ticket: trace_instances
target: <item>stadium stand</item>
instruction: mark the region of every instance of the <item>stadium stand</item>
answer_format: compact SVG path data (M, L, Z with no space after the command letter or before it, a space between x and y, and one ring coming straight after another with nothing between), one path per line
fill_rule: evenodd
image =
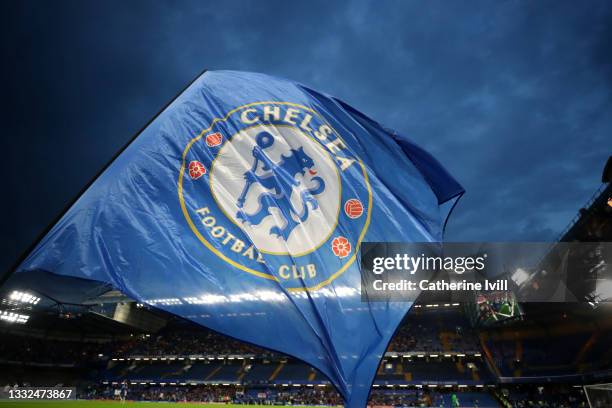
M32 375L42 363L61 384L77 384L87 398L112 398L112 390L125 381L129 383L131 397L138 400L203 401L254 403L264 400L268 403L314 403L318 401L337 401L340 397L332 391L323 375L307 366L286 356L265 352L248 345L235 351L220 344L236 342L197 326L190 332L185 321L170 321L164 329L154 334L129 334L106 341L76 341L72 338L60 339L31 338L6 331L1 333L0 359L13 373L17 364L23 373L17 379L34 381L41 376ZM522 407L517 401L529 401L552 407L563 397L567 407L581 406L572 402L583 401L576 392L554 393L556 399L538 392L536 384L518 389L512 384L505 385L499 380L509 377L516 380L539 377L545 384L551 376L588 373L596 362L609 361L611 330L599 320L586 320L582 314L580 323L567 324L571 317L552 319L549 310L544 324L536 320L521 322L503 328L478 330L471 327L465 309L459 306L431 308L423 306L404 321L381 364L374 386L372 401L387 404L450 406L450 394L456 393L461 403L480 407L495 406ZM47 349L54 352L45 355Z
M469 320L461 307L449 305L435 308L417 308L405 318L402 325L389 346L388 351L406 352L410 351L433 352L440 352L458 350L469 352L475 352L479 351L478 339L470 324Z

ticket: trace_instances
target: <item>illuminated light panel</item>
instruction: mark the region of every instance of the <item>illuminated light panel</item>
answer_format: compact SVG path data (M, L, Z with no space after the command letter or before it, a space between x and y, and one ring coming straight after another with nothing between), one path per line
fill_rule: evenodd
M529 276L528 272L521 268L517 268L515 272L512 274L511 278L514 282L515 284L519 286L521 285L528 280L530 276Z
M3 321L10 323L24 324L29 320L29 316L21 314L8 311L0 311L0 320Z
M205 305L227 303L258 302L284 302L288 300L285 294L273 291L256 291L251 293L239 293L227 296L215 294L204 294L197 296L185 297L181 299L151 299L146 301L151 304L178 305L185 303L196 305ZM360 296L360 290L344 286L335 288L335 290L324 288L314 293L297 292L293 294L294 297L307 299L309 296L316 298L322 297L327 298L334 298L339 297L343 298Z
M41 300L40 297L35 296L29 293L15 290L9 295L9 299L15 302L21 303L25 303L35 305Z
M166 306L179 305L183 304L181 300L177 298L163 298L159 299L148 299L144 301L149 304L154 305L158 304Z

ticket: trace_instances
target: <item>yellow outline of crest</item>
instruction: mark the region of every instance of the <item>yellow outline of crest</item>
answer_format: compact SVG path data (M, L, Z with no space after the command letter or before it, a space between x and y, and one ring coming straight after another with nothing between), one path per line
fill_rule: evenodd
M289 102L267 101L246 104L233 109L226 114L223 118L214 118L209 127L205 129L197 136L191 139L183 151L182 156L182 161L178 179L178 196L182 212L191 230L202 243L215 255L236 268L253 275L281 283L279 279L273 275L261 272L243 265L229 258L217 249L209 242L205 238L195 225L186 207L183 195L183 181L186 165L186 158L188 153L192 146L206 134L212 130L218 123L227 121L233 114L247 107L256 105L271 104L285 105L297 107L316 115L323 123L327 123L317 112L305 106ZM359 236L352 255L342 266L327 279L313 286L305 287L285 288L291 292L314 291L326 286L346 271L350 265L354 262L361 244L369 226L371 220L372 198L372 193L368 175L365 166L359 158L358 162L361 167L368 193L367 217L363 228ZM336 136L342 140L341 136L330 126Z

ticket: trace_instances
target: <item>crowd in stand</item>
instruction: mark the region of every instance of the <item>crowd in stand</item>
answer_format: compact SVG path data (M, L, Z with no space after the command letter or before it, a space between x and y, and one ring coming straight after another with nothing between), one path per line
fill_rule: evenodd
M233 402L237 390L233 387L219 387L206 385L189 387L163 386L125 386L121 384L119 385L105 385L95 386L91 385L80 393L80 398L87 399L96 399L109 400L121 398L121 391L124 387L128 391L124 399L135 401L156 401L179 402Z
M500 395L501 399L513 408L587 408L588 406L584 392L581 388L577 388L559 385L555 386L543 386L539 385L533 386L524 385L522 386L515 386L510 389L506 388L502 389Z
M17 361L34 361L40 363L77 364L97 359L101 357L122 358L133 356L151 356L174 355L182 356L210 354L220 355L237 354L252 354L263 356L273 354L260 348L237 341L200 327L178 328L172 327L155 334L140 334L114 341L101 343L43 339L7 334L0 334L0 360L10 359ZM427 352L440 351L450 348L454 351L471 351L479 349L474 331L458 325L450 329L452 335L445 337L445 345L441 341L443 329L435 325L427 324L430 318L417 316L406 322L400 327L389 346L388 351L402 352L419 351ZM450 318L461 318L461 313Z
M4 334L0 334L0 360L33 361L39 363L78 364L106 357L120 358L134 356L190 355L209 354L221 355L238 354L252 354L263 356L274 354L260 348L236 341L207 330L197 330L195 331L167 331L160 334L144 335L135 335L126 339L102 343L42 339ZM398 332L390 344L388 350L400 352L419 351L442 351L443 347L439 338L439 333L422 326L404 326ZM451 347L455 351L469 351L478 349L474 342L466 337L461 341L450 341ZM418 339L414 333L418 333Z
M453 399L458 400L461 406L482 407L508 406L514 408L587 408L588 404L582 390L570 387L558 386L535 386L515 386L503 389L492 394L484 390L467 389L439 391L424 389L413 389L398 391L389 391L374 389L371 393L368 406L420 407L449 407ZM238 386L216 386L210 385L178 386L129 385L126 400L141 401L194 402L246 404L251 405L342 405L342 400L338 393L329 387L303 387L288 389L248 389ZM125 386L121 384L91 386L81 392L79 397L85 399L120 399L120 390ZM599 408L607 407L603 405Z
M265 355L270 353L260 348L236 341L210 331L193 331L166 332L160 335L138 336L117 346L113 355L120 356L140 355L147 356L174 355L213 354L246 354ZM399 329L389 346L388 351L404 352L417 351L432 352L446 350L440 339L440 331L424 325L404 325ZM463 333L452 332L453 335L448 337L448 347L454 351L474 351L479 350L478 341L473 331L465 329Z
M340 395L330 387L303 387L288 389L245 389L241 387L204 385L192 386L160 386L136 385L127 387L126 399L136 401L198 402L215 403L227 403L253 405L321 405L334 406L343 405ZM406 407L427 406L447 406L452 394L458 395L462 399L467 402L469 396L470 406L478 406L478 399L473 396L481 397L484 402L483 407L491 406L492 397L484 391L478 393L449 391L444 393L425 390L408 390L400 392L390 392L375 390L370 394L369 405L374 406L402 406ZM121 399L120 390L125 386L117 383L116 385L92 386L81 392L79 397L85 399Z
M241 387L204 385L192 386L159 386L131 385L126 388L124 384L89 386L80 393L80 398L87 399L101 399L105 400L121 398L121 389L125 388L127 392L125 399L136 401L198 402L217 403L252 404L279 405L341 405L342 400L335 391L328 389L302 387L285 391L281 390L259 389L248 390Z
M499 406L498 402L504 403L513 408L588 408L583 391L561 386L551 387L525 386L498 391L499 399L486 391L465 390L461 391L456 390L440 391L415 389L399 391L372 390L369 401L369 406L423 407L449 407L453 398L463 406L478 407L490 407ZM136 385L128 387L126 399L136 401L198 402L243 404L252 405L342 405L342 400L338 393L331 388L305 387L284 390L270 389L247 389L237 386L215 386L209 385L187 386L152 386ZM81 393L79 398L90 399L119 399L122 384L90 387Z
M464 315L455 311L447 311L439 315L432 314L410 315L397 331L389 346L388 351L403 352L417 351L430 352L453 351L475 351L480 349L479 342L476 332L468 326L468 322Z
M145 336L135 336L128 341L120 342L115 349L115 356L134 355L144 355L149 356L172 355L215 354L225 355L228 354L265 354L264 350L255 347L226 337L207 330L184 331L172 331L168 330L160 334Z
M136 335L121 340L101 342L93 342L45 339L8 334L0 334L0 361L10 361L44 363L63 365L79 365L115 357L127 357L137 355L155 356L168 355L214 354L222 355L233 354L246 354L269 355L267 351L203 330L198 330L194 332L183 331L179 332L168 332L158 335Z

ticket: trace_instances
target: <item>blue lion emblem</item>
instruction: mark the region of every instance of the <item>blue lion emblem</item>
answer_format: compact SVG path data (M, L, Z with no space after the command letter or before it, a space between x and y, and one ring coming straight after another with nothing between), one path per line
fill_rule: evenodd
M325 189L325 181L320 177L313 177L316 186L300 192L302 210L298 211L291 202L292 189L301 183L295 178L299 174L304 175L307 169L311 175L317 174L313 169L315 162L304 152L303 147L296 149L291 149L288 156L281 155L281 160L277 163L272 162L264 150L274 145L274 138L270 133L263 131L256 136L256 145L251 152L255 160L250 170L244 172L245 185L237 203L239 209L236 215L238 219L247 224L258 225L270 214L270 209L275 207L279 209L285 220L284 226L273 226L268 233L282 238L286 241L296 226L308 219L309 215L309 205L313 211L318 208L318 202L315 196L321 194ZM257 183L271 192L261 194L258 198L258 208L254 213L248 214L242 209L251 186ZM260 176L256 174L257 169L260 162L265 173Z

